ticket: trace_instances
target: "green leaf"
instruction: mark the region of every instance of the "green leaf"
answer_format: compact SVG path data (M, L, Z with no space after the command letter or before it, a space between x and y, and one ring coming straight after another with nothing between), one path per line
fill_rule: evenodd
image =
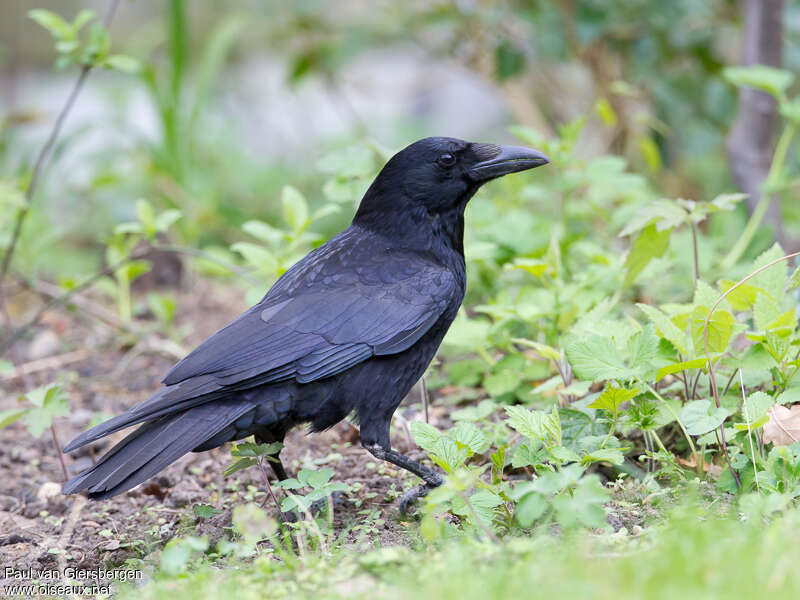
M51 384L31 391L24 397L34 406L23 413L22 420L33 437L40 437L52 424L54 418L68 415L70 411L66 392L57 384Z
M272 252L262 246L248 242L237 242L231 245L232 250L241 254L249 265L266 274L275 274L278 269L278 261Z
M323 469L311 471L310 469L305 478L309 486L315 489L318 489L323 487L329 482L333 475L333 469L328 467Z
M106 58L103 63L103 67L127 73L136 73L141 69L141 65L137 59L126 55L111 55Z
M243 230L263 242L276 246L281 243L284 235L282 231L264 222L256 220L246 221L242 226Z
M196 517L205 519L221 513L222 511L213 507L214 506L203 504L193 505L193 512Z
M516 405L504 407L508 417L508 425L522 435L534 439L540 440L549 446L559 446L561 442L561 427L560 418L556 409L549 413L543 411L531 410L523 406Z
M768 411L777 401L763 391L756 391L748 396L746 402L743 403L742 411L742 415L745 419L744 429L747 429L747 423L749 423L751 429L764 424L760 423L766 416Z
M788 287L791 290L800 287L800 267L798 267L791 276Z
M172 224L182 217L182 211L175 209L169 209L156 216L155 223L155 227L158 232L166 232Z
M519 374L509 369L485 377L482 384L487 393L494 398L515 390L521 384Z
M580 378L595 381L611 379L626 379L633 376L631 369L626 366L613 339L592 334L579 338L574 336L564 344L564 350L575 374Z
M241 458L237 460L224 470L224 476L228 476L238 471L248 468L257 464L257 460L255 458L248 457L244 458Z
M144 227L149 237L152 237L156 230L155 217L155 212L151 204L147 200L139 198L136 203L136 211L137 217Z
M659 338L655 335L653 326L649 325L642 330L633 335L628 341L627 348L629 355L629 363L632 369L636 370L642 379L647 378L648 371L652 369L651 365L656 359L658 354Z
M709 399L704 399L686 403L680 413L680 420L690 435L701 435L709 432L719 427L730 413L723 407L716 408Z
M671 229L666 229L662 231L658 230L655 224L646 227L636 239L625 261L626 277L625 275L624 286L632 283L653 258L658 258L662 256L668 248Z
M648 305L639 303L636 306L643 311L662 337L672 343L682 355L688 356L692 354L693 350L689 337L667 316L658 309Z
M686 370L691 369L703 368L707 366L707 360L705 357L686 361L674 363L663 367L658 370L656 377L657 382L667 375Z
M717 308L708 321L708 348L711 353L725 353L732 336L735 322L733 315L728 311ZM704 306L697 306L691 314L691 324L694 346L700 351L705 352L705 321L710 309Z
M762 292L758 292L753 307L753 315L756 328L757 331L764 332L769 328L769 324L779 317L780 311L775 302Z
M733 309L740 311L749 310L753 305L760 289L748 283L741 284L726 297ZM737 283L730 280L719 280L720 287L723 292L727 292Z
M421 421L413 421L410 426L411 433L415 443L426 452L430 453L444 434L435 428Z
M42 9L35 9L28 12L28 17L50 32L54 38L59 39L68 38L75 35L73 27L69 24L60 16L50 11Z
M749 280L749 284L762 290L774 301L779 301L782 297L788 269L786 262L782 261L755 275ZM754 262L752 269L754 271L771 262L784 256L784 251L777 242L772 247L760 255Z
M676 227L686 222L687 214L683 209L674 202L669 200L658 200L646 204L637 212L620 233L619 237L626 236L654 225L657 232L664 232Z
M485 436L483 432L474 425L468 422L462 421L455 426L448 434L454 441L470 449L472 453L481 454L487 450L491 444L490 440Z
M763 65L754 65L743 67L724 67L722 74L724 79L735 85L754 88L765 92L777 98L782 98L794 79L794 75L789 71Z
M629 389L619 388L609 385L598 398L588 405L588 408L600 409L608 411L615 414L619 408L619 406L635 397L641 391L638 389Z
M621 465L624 461L624 454L621 449L611 448L606 448L602 449L597 449L586 453L582 458L582 463L586 465L597 462L608 462L615 465Z
M524 528L528 528L539 518L543 515L548 508L549 504L545 496L536 492L531 492L523 497L515 506L514 516L518 523Z
M9 409L11 410L0 411L0 429L8 426L13 423L22 418L26 411L25 409Z
M284 219L290 224L295 231L300 231L307 225L308 219L308 209L306 201L303 195L295 188L291 186L284 186L282 191L281 200L283 208Z

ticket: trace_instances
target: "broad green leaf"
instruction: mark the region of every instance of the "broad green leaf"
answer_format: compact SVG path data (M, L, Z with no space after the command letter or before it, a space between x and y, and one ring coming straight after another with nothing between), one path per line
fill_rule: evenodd
M619 408L619 406L635 397L641 391L638 389L629 389L619 388L612 386L608 386L597 399L587 406L590 408L607 410L612 413L616 413Z
M779 301L782 296L787 274L787 265L785 261L781 261L768 268L752 277L748 282L752 286L759 288L763 291L774 301ZM775 243L772 247L760 255L755 261L751 271L754 271L785 255L779 243Z
M727 296L727 299L735 310L740 311L751 310L760 289L748 283L744 283L739 285L736 289ZM719 284L723 292L727 292L737 283L730 280L720 280Z
M765 417L769 408L776 404L776 400L762 391L756 391L748 396L746 402L743 403L742 411L742 415L750 424L751 428L758 427L757 423Z
M504 407L508 417L508 425L522 435L534 439L540 440L549 446L561 444L561 427L559 415L555 409L549 413L538 410L531 410L523 406L515 405Z
M683 356L690 356L693 351L690 338L666 315L657 308L645 304L639 303L636 306L643 311L662 337L672 343Z
M421 421L413 421L410 426L410 430L415 443L421 448L427 452L432 452L436 444L444 435L437 429Z
M686 403L680 413L680 420L690 435L701 435L709 432L720 426L729 414L729 411L723 407L716 408L709 399L703 399Z
M707 366L707 358L701 358L670 364L659 369L656 376L656 381L660 380L667 375L686 370L691 369L703 368Z
M629 363L632 369L636 370L641 377L645 378L651 367L652 362L656 360L658 354L659 340L655 333L652 325L648 325L641 331L633 335L628 341L627 348L629 356Z
M735 319L731 313L718 307L709 320L707 332L709 352L716 354L725 352L731 339L735 323ZM705 306L697 306L692 313L691 325L694 345L698 352L705 352L705 322L710 310Z
M613 339L596 335L589 335L582 337L572 337L564 345L565 352L574 372L579 378L596 381L611 379L626 379L633 376L632 370L626 366Z
M713 287L701 279L699 279L696 283L693 299L693 303L696 305L709 307L714 305L720 295ZM723 305L724 301L717 308L728 308Z
M453 440L462 445L469 448L472 453L481 454L487 450L492 443L477 426L467 422L463 421L456 425L448 434Z
M514 511L514 516L521 527L526 528L530 527L535 521L543 515L548 508L549 504L545 496L537 492L531 492L524 496L516 505Z
M662 257L669 245L669 241L671 229L659 230L655 224L646 227L636 239L633 244L625 262L626 275L624 285L627 285L634 281L641 272L649 263L654 258Z

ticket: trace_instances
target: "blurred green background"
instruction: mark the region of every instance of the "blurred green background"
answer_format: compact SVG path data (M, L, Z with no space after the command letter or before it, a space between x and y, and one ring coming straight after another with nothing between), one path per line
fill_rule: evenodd
M366 184L387 155L421 136L446 135L478 140L513 141L509 126L525 126L543 139L554 139L565 124L586 119L569 160L621 155L653 195L705 200L736 189L725 145L737 115L738 89L722 78L722 68L740 63L746 36L745 4L728 0L660 2L654 0L389 2L344 1L134 2L124 0L110 28L114 50L137 58L142 67L137 74L98 70L92 73L67 123L25 229L15 267L31 274L51 275L88 272L84 261L101 257L103 237L118 223L133 218L136 198L145 197L159 209L176 208L183 212L177 235L192 246L221 249L242 237L239 227L251 218L274 222L280 212L279 191L288 182L305 194L312 208L333 201L344 209L321 220L315 228L325 237L345 226ZM23 177L74 80L76 67L54 72L52 43L47 32L26 17L31 8L48 8L70 20L83 7L102 14L108 5L101 2L7 0L0 25L0 177ZM800 64L800 5L788 2L780 8L778 39L783 68L795 72ZM782 240L789 251L800 236L800 214L794 186L780 193ZM531 220L554 200L553 188L528 189L525 206ZM720 221L719 227L741 229L747 216L745 206ZM749 252L753 256L772 239L766 230ZM564 176L570 165L554 163L548 176ZM590 184L610 175L602 165L587 180ZM4 208L3 241L7 241L11 213ZM600 211L590 203L570 210ZM567 202L586 202L577 192ZM519 241L529 252L538 243ZM630 182L614 181L618 193ZM471 221L477 231L484 219Z

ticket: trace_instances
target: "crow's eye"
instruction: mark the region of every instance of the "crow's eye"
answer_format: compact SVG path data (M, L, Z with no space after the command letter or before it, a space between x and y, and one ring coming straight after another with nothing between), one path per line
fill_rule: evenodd
M454 165L456 161L455 156L449 153L444 153L438 157L437 162L440 165L446 167L450 167Z

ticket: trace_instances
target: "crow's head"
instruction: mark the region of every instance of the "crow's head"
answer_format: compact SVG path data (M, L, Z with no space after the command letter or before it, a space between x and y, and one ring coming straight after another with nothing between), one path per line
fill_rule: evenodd
M356 219L371 220L381 214L423 210L432 215L459 212L482 184L504 175L537 167L548 163L549 159L541 152L524 147L468 142L460 139L441 137L429 137L418 141L405 148L392 157L377 176L361 203Z

